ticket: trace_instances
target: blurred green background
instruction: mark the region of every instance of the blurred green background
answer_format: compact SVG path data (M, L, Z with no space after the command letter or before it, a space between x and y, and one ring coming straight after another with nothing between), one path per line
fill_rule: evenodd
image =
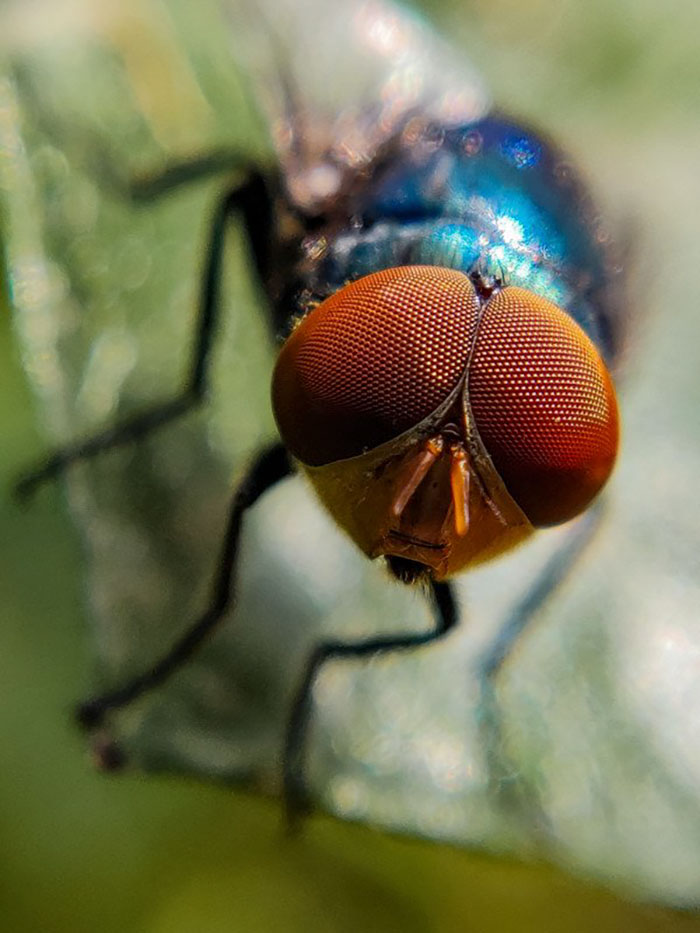
M62 931L341 931L350 929L420 931L651 931L700 929L694 915L627 903L545 866L528 865L388 836L321 817L310 820L301 838L285 838L277 805L225 789L179 780L125 776L108 778L95 773L70 722L71 704L89 688L92 661L86 641L83 567L79 545L60 488L48 488L28 510L19 510L4 494L1 499L0 674L3 683L0 732L4 766L0 772L0 917L4 929ZM468 3L433 2L424 6L437 23L467 50L507 108L537 120L577 154L613 213L625 217L640 235L648 310L637 346L639 365L654 366L649 350L659 334L653 313L663 311L663 275L689 274L674 262L667 230L677 223L689 256L697 245L697 157L700 18L693 3L631 3L479 0ZM3 448L0 480L5 491L18 469L44 451L47 441L37 426L36 406L21 367L4 287L0 339L4 379L0 402ZM697 375L677 372L670 379L688 381L688 397L697 396ZM66 15L80 16L80 4L65 4ZM635 356L630 356L631 393L635 393Z

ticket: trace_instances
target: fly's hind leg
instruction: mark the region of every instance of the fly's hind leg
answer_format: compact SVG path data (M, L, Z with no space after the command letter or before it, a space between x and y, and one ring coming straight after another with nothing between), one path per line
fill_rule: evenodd
M28 499L39 486L63 473L71 464L91 458L104 451L140 440L158 428L178 418L202 403L207 393L210 354L220 313L224 242L227 225L233 216L240 216L249 240L257 273L263 278L267 273L269 260L269 232L272 221L272 206L265 178L257 170L243 169L246 173L243 181L220 197L213 212L206 250L191 357L183 387L172 396L156 403L112 426L54 451L20 477L15 486L15 493L19 499ZM167 168L164 174L141 179L134 187L144 199L159 196L171 188L197 179L220 167L217 158L210 162L202 157L195 163L178 163Z
M265 492L292 472L285 448L277 443L260 452L238 486L232 499L217 566L213 579L210 601L203 613L191 624L163 656L132 680L111 691L89 698L78 706L76 716L80 725L89 730L96 730L102 725L109 712L124 707L160 685L185 664L202 643L214 632L235 599L235 573L240 546L241 529L245 514ZM115 754L113 749L107 753Z
M373 638L348 643L333 641L319 643L308 660L295 697L287 726L283 762L283 791L286 817L289 828L294 829L302 816L310 810L304 775L305 748L311 711L313 685L321 667L330 659L349 658L363 658L395 651L415 648L427 644L440 638L453 628L457 621L457 607L452 588L448 583L438 583L430 581L431 601L434 614L434 628L426 632Z

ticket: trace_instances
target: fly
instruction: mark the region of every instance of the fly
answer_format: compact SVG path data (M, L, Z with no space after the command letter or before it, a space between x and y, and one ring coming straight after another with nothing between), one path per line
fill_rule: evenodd
M331 658L362 658L415 648L444 637L459 622L452 577L522 545L538 531L589 514L615 463L619 439L618 408L611 374L619 355L622 314L617 264L596 209L564 155L539 133L494 110L477 75L420 21L388 1L349 0L340 6L316 3L314 26L338 60L296 58L294 37L305 28L294 5L268 3L239 42L268 118L277 159L273 170L238 161L235 182L217 201L209 233L191 364L181 393L121 423L55 452L17 485L24 497L80 460L141 439L206 400L210 355L220 316L224 231L235 220L247 236L255 271L267 298L270 328L283 338L272 381L272 402L281 440L259 451L232 497L209 603L162 659L129 682L81 703L77 718L86 729L98 733L112 714L170 678L211 634L233 603L243 518L265 493L295 470L303 472L336 522L369 558L384 560L391 575L404 582L423 582L434 617L431 631L321 642L312 650L293 698L284 741L282 787L291 818L308 808L304 769L312 689L320 669ZM558 574L550 567L506 641L500 638L485 669L493 677L519 634L589 537L595 520L574 523L570 545L556 557ZM169 167L164 177L150 179L150 196L220 171L221 160L204 158ZM243 33L243 7L230 7L232 33ZM120 757L112 746L103 755L107 765Z

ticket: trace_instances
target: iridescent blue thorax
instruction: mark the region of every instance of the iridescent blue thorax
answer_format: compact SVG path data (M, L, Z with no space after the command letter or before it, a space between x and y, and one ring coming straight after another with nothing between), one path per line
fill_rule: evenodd
M329 237L326 249L313 271L309 285L314 296L322 299L356 278L381 269L405 265L438 265L480 275L488 282L522 286L546 298L570 313L610 360L616 352L611 316L611 275L605 235L572 166L560 152L531 131L503 117L493 115L467 126L421 135L417 140L401 145L395 157L380 166L354 202L352 223Z

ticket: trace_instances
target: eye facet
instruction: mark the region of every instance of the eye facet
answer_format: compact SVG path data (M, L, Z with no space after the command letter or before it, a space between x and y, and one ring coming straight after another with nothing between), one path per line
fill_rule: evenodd
M559 307L524 289L509 286L489 299L481 318L468 378L468 398L475 424L483 444L508 491L534 526L541 527L563 523L583 511L607 480L616 458L619 431L617 402L611 378L594 345L579 326Z
M331 296L304 318L282 348L273 377L272 395L274 412L284 443L303 464L317 466L359 455L411 429L433 413L447 399L465 373L480 308L473 285L463 272L432 266L410 266L384 270L355 281Z

